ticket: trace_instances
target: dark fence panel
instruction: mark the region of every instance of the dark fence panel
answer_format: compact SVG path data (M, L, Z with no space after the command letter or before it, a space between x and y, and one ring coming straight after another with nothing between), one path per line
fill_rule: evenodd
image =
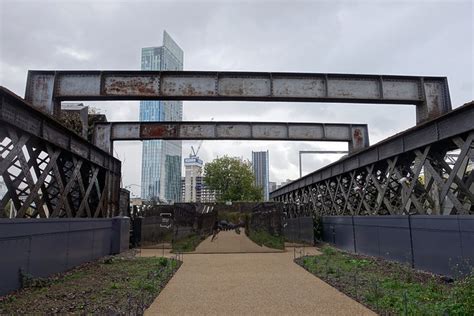
M283 232L286 240L293 242L303 242L311 244L314 244L314 232L313 217L299 217L297 218L293 218L285 219L283 225Z
M323 217L323 240L333 244L337 247L346 250L396 261L409 264L415 268L445 275L453 276L470 272L474 265L474 216L426 216L345 216Z
M461 234L461 241L463 258L467 261L474 265L474 216L458 216Z
M424 270L428 270L442 274L456 274L458 269L466 269L463 266L463 257L461 245L461 240L459 222L457 216L436 216L424 218L414 217L411 220L413 246L414 252L414 261L417 268ZM455 265L461 265L458 267Z
M323 237L325 241L332 243L337 247L351 252L355 252L354 233L352 219L351 217L323 217Z
M409 223L409 216L362 216L360 217L353 217L354 226L355 244L356 251L365 254L382 257L389 260L411 263L411 249Z
M52 274L62 272L85 262L128 249L129 227L129 218L99 219L70 219L0 219L0 249L1 253L0 268L0 295L6 294L21 287L20 270L25 274L35 277L46 277Z

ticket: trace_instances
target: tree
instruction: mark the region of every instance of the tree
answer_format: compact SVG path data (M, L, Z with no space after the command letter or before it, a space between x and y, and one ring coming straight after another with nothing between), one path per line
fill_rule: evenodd
M204 181L208 188L218 192L218 201L259 201L263 200L263 190L255 185L255 177L252 171L250 162L226 156L224 157L215 159L210 163L206 164L204 170Z

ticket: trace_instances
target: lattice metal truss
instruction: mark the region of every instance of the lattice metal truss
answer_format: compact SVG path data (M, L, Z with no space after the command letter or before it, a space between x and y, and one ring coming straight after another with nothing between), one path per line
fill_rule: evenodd
M111 217L118 213L118 206L120 175L120 161L102 151L69 130L50 117L38 111L7 90L2 88L0 92L1 99L0 118L0 174L9 191L1 198L0 205L0 216L11 216L9 204L10 200L14 207L13 216L18 218L79 217Z
M407 131L373 146L362 152L348 157L298 180L270 194L273 199L284 203L288 217L334 215L396 215L419 214L446 215L474 215L474 103L470 103L438 119ZM371 160L371 156L380 158Z

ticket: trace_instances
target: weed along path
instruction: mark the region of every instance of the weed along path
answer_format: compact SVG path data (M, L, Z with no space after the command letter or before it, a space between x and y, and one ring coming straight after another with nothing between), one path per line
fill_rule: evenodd
M195 254L185 254L182 266L144 314L148 315L306 315L376 315L363 306L311 274L293 262L293 249L289 248L284 252L259 253ZM141 255L154 255L149 251ZM311 254L316 254L314 247ZM162 255L158 250L155 255Z

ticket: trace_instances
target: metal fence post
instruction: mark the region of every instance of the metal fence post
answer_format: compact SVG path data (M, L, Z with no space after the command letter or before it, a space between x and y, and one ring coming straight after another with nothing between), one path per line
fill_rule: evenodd
M410 239L411 263L410 261L411 267L411 268L415 268L414 257L413 241L412 232L411 219L411 215L408 215L409 233Z
M351 216L352 223L353 239L353 245L354 253L357 253L356 239L355 228L354 220L354 216Z

